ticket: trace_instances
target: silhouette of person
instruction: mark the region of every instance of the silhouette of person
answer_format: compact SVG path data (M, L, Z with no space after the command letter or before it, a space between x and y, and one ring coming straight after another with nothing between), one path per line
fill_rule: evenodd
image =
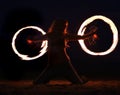
M70 34L67 31L68 25L68 21L64 20L54 20L47 34L42 36L40 39L40 41L44 40L48 40L48 64L47 66L36 80L34 80L34 84L46 83L53 79L66 79L73 83L74 84L78 84L76 83L83 84L85 82L78 74L72 65L72 64L68 55L66 51L67 46L68 47L67 43L70 41L73 41L81 39L85 39L93 35L94 33L95 35L95 32L97 28L98 27L94 27L90 33L83 36Z

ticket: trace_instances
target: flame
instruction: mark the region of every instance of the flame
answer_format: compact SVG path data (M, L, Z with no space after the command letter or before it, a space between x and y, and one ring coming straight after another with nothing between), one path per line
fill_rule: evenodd
M93 16L84 21L80 27L78 31L78 35L84 35L85 29L83 28L93 21L97 19L103 20L104 22L108 23L112 31L113 35L113 42L109 49L105 51L101 52L94 52L89 50L86 46L84 42L84 40L79 40L79 44L80 44L82 49L87 53L91 55L106 55L112 52L116 47L118 43L118 32L117 28L113 22L113 21L106 17L101 15L97 15ZM97 35L93 35L94 38L97 38Z
M43 49L40 50L38 55L33 57L28 57L28 55L25 55L18 52L15 45L15 41L20 32L21 32L25 29L34 29L40 32L44 35L46 34L42 29L36 26L28 26L24 27L18 30L14 35L12 39L12 48L15 53L16 54L23 60L33 60L38 58L45 54L47 52L48 42L47 40L43 41L41 47ZM27 41L30 45L32 42L32 40L27 40Z

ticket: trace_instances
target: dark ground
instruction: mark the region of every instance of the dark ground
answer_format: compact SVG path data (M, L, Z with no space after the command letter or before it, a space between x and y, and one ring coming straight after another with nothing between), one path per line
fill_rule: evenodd
M48 84L38 85L33 85L31 80L21 80L19 81L0 81L0 95L120 95L120 80L89 80L86 84L80 85L75 85L73 84L74 85L65 84L65 83L64 81L64 85L54 85L54 81ZM62 84L62 81L61 82Z

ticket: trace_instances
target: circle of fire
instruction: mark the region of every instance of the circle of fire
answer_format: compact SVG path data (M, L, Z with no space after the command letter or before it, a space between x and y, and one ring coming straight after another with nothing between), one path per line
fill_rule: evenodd
M41 48L43 48L38 52L40 53L36 56L32 57L28 57L28 55L25 55L18 52L15 45L15 41L20 32L26 29L34 29L40 32L44 35L46 34L42 29L36 26L26 26L28 27L24 27L18 30L14 35L12 39L12 46L13 50L15 53L16 54L23 60L33 60L38 58L45 54L47 50L47 46L48 42L46 40L42 42Z
M97 19L103 20L104 22L108 23L112 31L113 35L113 40L112 44L109 49L103 52L94 52L89 50L86 46L84 42L84 40L78 40L80 45L81 45L81 48L87 53L91 55L106 55L110 53L114 50L117 45L118 41L118 31L114 23L113 22L113 21L106 17L101 15L97 15L93 16L84 21L80 27L78 31L78 35L82 35L80 36L84 35L85 29L87 28L83 28L93 21Z

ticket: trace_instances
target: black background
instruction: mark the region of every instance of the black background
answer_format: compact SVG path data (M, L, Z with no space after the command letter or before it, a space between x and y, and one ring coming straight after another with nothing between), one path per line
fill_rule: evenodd
M32 79L36 78L45 67L47 63L47 53L43 56L35 60L30 61L26 61L22 60L16 55L14 53L11 46L11 41L13 36L16 31L22 27L30 25L35 25L41 27L46 33L53 20L60 18L65 19L67 19L69 23L69 27L68 28L69 32L77 34L77 32L80 26L84 20L94 15L103 15L109 18L114 22L117 27L119 32L120 26L120 9L119 4L120 4L119 0L91 0L85 0L81 1L73 0L48 0L50 1L44 0L1 0L0 3L0 40L1 38L0 53L0 73L1 79L19 80L22 79ZM78 72L90 77L94 77L93 78L97 77L105 79L106 78L119 78L120 76L120 53L119 55L120 49L120 42L118 42L118 44L116 48L113 52L108 55L102 56L93 56L89 55L83 51L77 41L75 42L69 42L70 48L68 49L68 53L71 59L72 63ZM105 33L105 37L102 38L103 43L108 37L109 39L109 34ZM104 28L102 32L106 32L104 30ZM99 44L103 45L104 48L104 44Z

